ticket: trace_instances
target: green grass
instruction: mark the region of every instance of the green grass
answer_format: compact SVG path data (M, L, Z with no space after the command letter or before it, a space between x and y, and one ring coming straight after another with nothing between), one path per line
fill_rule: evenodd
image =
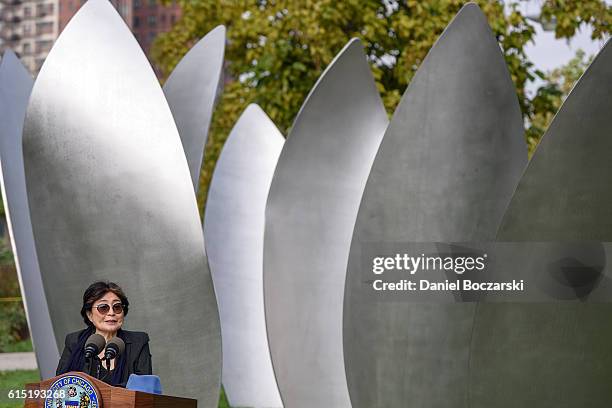
M36 382L40 381L39 373L38 370L18 370L14 371L0 371L0 408L22 408L24 404L24 400L20 399L10 400L8 397L9 390L23 390L26 383Z
M20 340L14 343L9 344L3 348L3 352L29 352L33 351L33 349L32 344L30 339L23 339L25 340Z
M219 401L218 408L231 408L227 400L223 387L221 389L220 397Z

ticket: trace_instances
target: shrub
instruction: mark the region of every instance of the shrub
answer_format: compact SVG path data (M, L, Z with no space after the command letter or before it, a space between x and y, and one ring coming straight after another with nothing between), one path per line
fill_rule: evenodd
M11 344L17 341L27 337L28 331L27 326L27 322L24 309L21 302L0 302L0 352L4 351L5 348Z

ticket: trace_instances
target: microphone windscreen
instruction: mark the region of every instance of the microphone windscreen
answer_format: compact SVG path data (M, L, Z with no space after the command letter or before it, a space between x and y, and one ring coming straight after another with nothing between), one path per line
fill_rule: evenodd
M110 340L109 341L106 345L107 348L112 347L116 350L117 354L117 356L121 355L124 351L125 349L125 345L124 341L120 338L115 336Z
M98 334L92 334L87 340L85 343L85 347L90 346L88 345L93 345L97 348L97 352L100 352L104 347L106 343L105 339L102 335Z

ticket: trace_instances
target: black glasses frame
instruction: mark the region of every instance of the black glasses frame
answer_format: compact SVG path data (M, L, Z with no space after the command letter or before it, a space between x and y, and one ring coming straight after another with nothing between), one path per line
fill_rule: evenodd
M108 304L104 303L100 304L99 304L95 307L99 313L105 315L109 313L112 307L113 312L116 314L120 314L124 312L124 305L121 303L114 303L112 306Z

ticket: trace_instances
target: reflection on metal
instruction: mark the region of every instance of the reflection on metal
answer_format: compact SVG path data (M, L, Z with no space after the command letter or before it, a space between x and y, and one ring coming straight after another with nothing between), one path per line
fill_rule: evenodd
M366 242L457 242L484 240L493 238L527 159L521 115L513 85L499 47L480 9L474 4L467 4L447 28L424 60L397 109L381 144L365 189L356 224L351 247L345 296L344 346L348 383L353 407L405 407L408 400L411 407L466 407L468 385L467 378L470 338L474 313L474 304L421 304L383 300L379 297L369 296L367 301L361 294L370 287L364 280L373 274L361 271L360 244Z
M479 306L474 334L470 375L472 407L506 407L529 406L548 407L571 406L608 407L612 398L609 380L612 376L611 329L612 303L585 303L575 300L564 304L488 304ZM612 241L612 195L610 175L612 171L612 122L610 118L612 101L612 45L607 43L572 91L541 141L513 197L498 235L498 240L527 241Z
M181 138L192 179L194 190L198 192L200 171L210 123L217 93L222 85L221 79L224 56L225 40L225 26L218 26L201 39L183 58L170 75L163 88L166 97L172 112Z
M163 93L149 64L136 41L111 4L105 0L88 0L69 23L44 63L33 89L25 120L23 140L25 174L35 242L57 343L62 348L65 334L84 326L79 315L82 293L87 285L97 279L109 279L123 286L130 299L130 312L126 320L126 329L147 331L150 335L155 371L171 394L198 398L198 407L216 407L219 393L221 361L218 313L211 279L206 269L202 231L189 171L178 133Z
M240 407L282 407L271 362L265 324L263 293L263 248L265 205L274 170L284 142L284 138L266 114L256 105L249 105L234 127L224 146L215 168L208 195L204 231L208 257L219 306L223 344L223 360L222 381L230 405Z
M20 286L38 366L42 378L46 379L54 376L59 359L58 349L52 334L53 330L42 283L33 237L27 198L23 165L22 142L23 123L30 94L33 84L33 79L12 51L6 51L0 65L0 139L0 153L2 196L8 224L13 252L18 273Z
M282 151L273 179L267 204L264 255L264 288L267 326L273 365L284 405L289 407L350 406L344 366L342 344L342 301L349 246L356 215L367 176L388 121L361 44L358 40L352 40L339 54L323 74L302 107Z

